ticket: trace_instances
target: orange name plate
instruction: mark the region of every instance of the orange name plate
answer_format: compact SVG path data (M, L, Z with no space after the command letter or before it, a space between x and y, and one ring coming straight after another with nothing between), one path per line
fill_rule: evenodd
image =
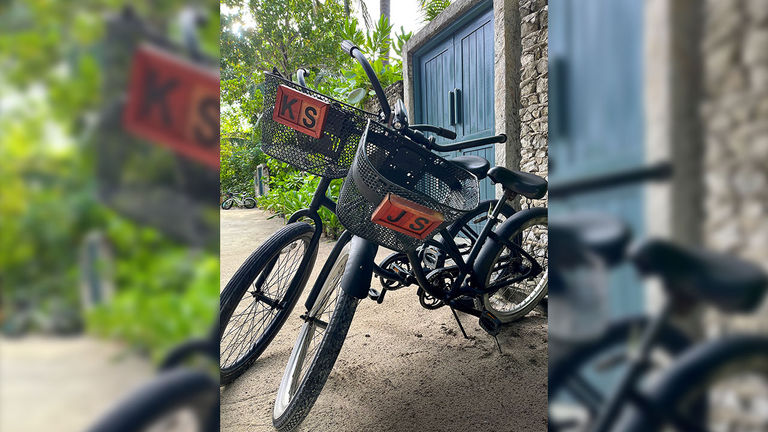
M329 104L280 84L277 90L275 107L273 113L273 120L317 139L321 137L326 116Z
M444 218L440 213L421 205L408 200L396 195L389 193L384 198L372 215L371 221L375 223L415 238L424 239L443 222Z

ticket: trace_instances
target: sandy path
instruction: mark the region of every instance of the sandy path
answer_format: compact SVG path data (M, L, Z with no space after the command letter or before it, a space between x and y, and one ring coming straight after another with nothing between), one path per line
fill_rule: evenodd
M462 338L449 309L425 310L419 306L414 287L388 293L383 305L367 300L360 304L343 349L324 389L313 409L299 430L316 432L331 431L546 431L547 359L546 318L535 313L523 320L506 328L499 337L503 352L500 356L493 339L480 329L474 317L459 314L471 340ZM232 384L222 388L222 431L272 431L271 412L276 391L292 346L302 321L298 317L305 293L281 332L253 367ZM283 223L278 219L266 220L268 214L260 210L231 210L221 212L221 258L222 288L246 257ZM323 241L310 285L334 243Z
M83 336L64 338L40 336L31 336L18 339L0 339L0 431L28 432L37 431L81 431L90 425L102 414L133 389L142 384L154 374L153 366L145 359L126 352L125 347L118 344Z

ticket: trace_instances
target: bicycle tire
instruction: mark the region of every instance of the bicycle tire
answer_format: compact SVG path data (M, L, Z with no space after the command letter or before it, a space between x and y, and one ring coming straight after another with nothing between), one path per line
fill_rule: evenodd
M221 204L221 208L225 210L228 210L232 208L234 202L235 201L231 198L226 200Z
M293 350L280 385L273 412L273 424L278 431L283 432L292 431L306 418L324 386L340 352L360 300L344 292L340 282L349 256L349 245L336 245L343 250L337 256L335 265L328 274L320 275L325 278L324 285L312 309L308 314L315 318L318 314L322 317L325 310L319 310L326 304L335 291L339 293L335 301L335 306L322 338L315 351L308 369L298 383L294 383L296 367L301 368L307 361L304 357L299 365L294 360L303 355L296 351L303 348L305 352L314 335L310 331L316 329L309 321L303 326ZM287 394L289 398L287 404L281 403L282 397ZM290 396L290 387L296 387L296 391Z
M504 287L491 294L485 294L482 298L483 305L504 324L513 322L522 318L535 308L547 294L547 265L546 261L543 265L545 271L541 279L531 293L510 311L501 310L496 308L496 304L512 301L500 290L510 288ZM526 241L522 238L523 232L530 227L543 225L546 229L548 213L546 209L536 207L516 213L517 222L515 226L511 228L511 232L508 236L509 241L518 244ZM496 243L498 249L492 253L493 258L488 267L486 284L490 283L490 279L493 274L493 269L507 247L500 243ZM513 285L519 285L526 281L520 281ZM546 247L545 250L543 260L546 260Z
M210 432L219 430L219 389L215 380L204 372L185 369L177 369L159 375L148 383L140 387L118 403L86 431L91 432L133 432L143 430L180 410L189 409L200 430Z
M252 209L256 207L257 203L255 199L251 197L246 197L243 201L243 206L248 209Z
M706 414L710 408L706 401L718 402L716 398L709 398L707 391L714 387L717 393L717 384L736 375L747 373L758 374L760 379L750 375L748 380L742 377L742 382L762 383L761 390L766 392L768 384L768 338L763 335L736 335L695 346L681 355L673 365L656 381L655 385L645 396L652 410L651 412L633 407L625 411L624 415L618 418L619 430L631 432L677 431L700 430L726 430L720 428L710 429L712 419ZM731 424L728 430L763 430L768 424L768 420L763 410L761 425L756 428L752 425L740 428ZM731 383L728 407L732 409L740 404L733 402L735 390ZM743 420L741 416L731 414L734 419ZM678 421L677 425L669 424ZM750 399L755 395L750 393Z
M549 402L551 408L560 391L565 389L570 379L576 376L590 364L620 346L626 345L633 337L639 336L650 323L650 318L646 316L633 316L620 319L612 322L599 338L589 343L579 344L558 357L550 356L548 375ZM672 357L676 356L691 345L690 339L680 330L670 324L666 324L659 333L657 346ZM553 432L560 430L550 417L549 430ZM554 343L550 339L550 344Z
M272 341L293 309L305 285L314 265L318 249L317 244L312 244L311 239L314 233L314 227L301 221L284 226L250 255L230 280L220 296L220 320L219 331L221 384L230 384L253 364ZM281 252L298 242L304 245L302 255L296 265L296 272L286 286L284 292L278 288L278 297L268 299L274 304L280 304L280 309L260 301L251 302L252 305L261 303L270 308L270 321L259 326L259 330L263 330L262 334L249 336L250 347L230 364L228 362L231 354L226 355L226 349L231 345L224 341L230 322L237 307L248 293L249 288L261 280L261 286L254 292L258 291L274 277L274 271L280 260ZM247 318L261 313L262 317L266 312L248 312ZM281 284L288 279L286 275L276 281ZM235 336L240 338L241 328ZM272 316L274 309L279 310ZM255 328L254 324L249 331ZM255 298L256 294L250 293Z

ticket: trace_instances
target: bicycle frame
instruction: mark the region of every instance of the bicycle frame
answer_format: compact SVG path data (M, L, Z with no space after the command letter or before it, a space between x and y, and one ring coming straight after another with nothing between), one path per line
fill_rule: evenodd
M482 313L473 308L468 308L450 301L462 295L477 296L492 292L502 286L517 282L537 274L544 269L520 246L496 234L493 230L500 222L499 217L503 207L511 197L503 195L497 202L465 259L458 246L449 233L447 228L443 228L440 232L443 241L428 240L424 246L434 246L445 252L455 262L453 266L438 268L431 272L451 271L455 267L459 272L450 289L447 293L433 289L421 265L421 260L418 250L409 252L406 255L411 265L412 271L418 285L431 296L451 304L456 309L472 315L478 316ZM511 249L531 263L530 271L513 279L506 279L502 282L485 286L485 280L478 279L475 265L482 249L490 238ZM407 283L402 276L384 269L375 264L373 270L380 277Z
M619 378L619 382L607 400L607 404L599 413L593 432L606 432L610 430L626 400L638 405L642 408L649 406L649 402L637 389L638 380L646 370L649 364L649 355L655 344L660 331L667 323L672 309L669 302L665 302L657 316L651 320L647 328L643 331L636 353L630 357L627 370Z

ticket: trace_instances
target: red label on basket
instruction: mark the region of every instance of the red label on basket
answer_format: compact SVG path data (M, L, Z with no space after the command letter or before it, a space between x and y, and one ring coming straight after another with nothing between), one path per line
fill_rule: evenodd
M318 139L322 134L323 128L329 104L283 85L280 85L277 90L275 107L273 113L273 120Z
M413 237L421 239L425 238L444 221L442 214L422 205L418 204L396 195L388 193L376 209L371 217L371 221L375 223Z

